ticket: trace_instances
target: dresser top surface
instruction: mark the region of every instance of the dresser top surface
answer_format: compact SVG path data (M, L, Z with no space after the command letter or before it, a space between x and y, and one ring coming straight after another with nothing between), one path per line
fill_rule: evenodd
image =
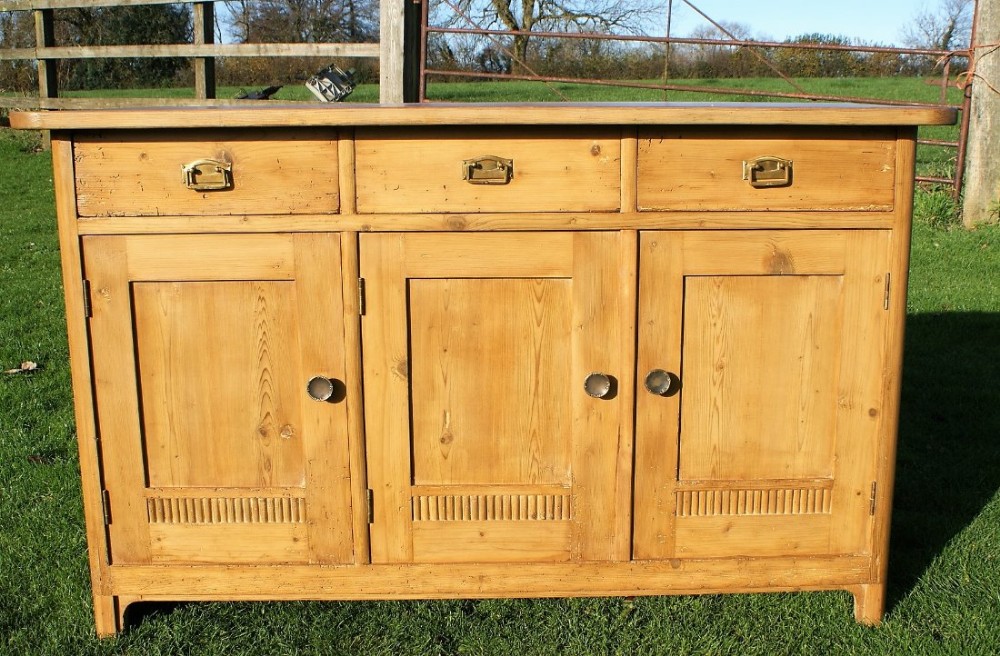
M287 105L262 101L261 106L198 107L12 112L9 120L13 128L54 130L321 126L524 125L791 125L863 126L944 125L955 123L956 111L947 107L808 103L444 103L398 105L342 104L320 105L299 104Z

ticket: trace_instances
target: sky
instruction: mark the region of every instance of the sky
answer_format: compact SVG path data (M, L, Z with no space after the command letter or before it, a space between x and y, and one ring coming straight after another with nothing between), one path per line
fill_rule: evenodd
M868 42L886 45L901 45L901 31L921 9L934 8L938 3L918 0L691 0L691 2L714 20L739 23L749 26L754 38L762 39L768 37L779 40L803 34L817 33L856 37ZM671 32L676 36L686 36L696 27L707 24L681 0L673 0L674 10Z

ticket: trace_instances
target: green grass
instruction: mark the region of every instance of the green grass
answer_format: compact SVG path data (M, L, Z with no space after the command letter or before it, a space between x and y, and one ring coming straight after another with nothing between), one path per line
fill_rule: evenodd
M1000 654L1000 408L996 391L1000 376L1000 226L968 231L956 228L953 204L944 193L917 192L899 457L890 564L890 612L877 630L854 624L849 596L843 592L618 599L510 600L414 602L211 603L139 606L141 621L120 637L99 642L93 631L61 291L49 155L33 149L34 135L0 130L0 371L30 359L41 365L34 374L0 375L0 654L268 654L584 654ZM488 96L496 92L483 86L469 95Z

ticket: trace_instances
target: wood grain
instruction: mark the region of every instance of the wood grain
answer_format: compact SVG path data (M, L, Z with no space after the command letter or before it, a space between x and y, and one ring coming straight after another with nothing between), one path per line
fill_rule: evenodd
M357 203L359 213L404 212L423 212L612 211L620 208L620 141L618 132L606 129L541 128L457 128L387 129L371 130L360 128L356 131ZM463 179L462 162L486 155L513 159L513 176L508 184L473 184Z
M320 404L309 399L303 389L308 375L324 375L344 381L342 289L336 276L331 290L330 262L339 270L339 235L328 233L296 235L213 235L162 237L163 245L142 236L85 238L84 253L94 289L93 335L103 344L94 351L102 356L95 385L101 432L109 439L105 460L112 511L112 553L116 561L225 562L227 552L240 562L251 562L249 554L270 551L283 562L350 562L354 558L347 418L344 402ZM262 258L246 267L230 266L234 254L251 255L259 249ZM291 524L283 533L262 528L273 524ZM297 513L283 507L297 497ZM190 525L216 527L199 531L183 529Z
M716 479L748 480L778 478L816 478L833 476L833 436L836 426L837 390L834 368L840 347L837 337L844 323L840 311L841 279L833 276L792 275L788 276L734 276L692 277L685 282L684 392L681 405L680 472L681 480Z
M78 223L79 234L168 234L190 232L208 233L310 232L337 230L367 232L455 232L617 230L656 229L758 229L765 226L770 229L809 229L820 226L826 229L887 229L896 226L896 214L881 212L821 212L811 213L769 212L763 224L759 214L746 212L722 212L562 213L523 213L431 214L326 215L255 215L187 217L183 216L83 218Z
M623 290L619 278L620 236L616 233L551 234L545 233L444 235L408 234L361 235L362 267L369 303L363 320L366 370L366 398L381 398L384 406L368 416L369 472L376 494L385 489L382 511L377 501L373 529L373 562L406 562L419 554L402 550L416 538L411 508L413 496L429 486L458 503L473 503L465 488L475 485L478 495L524 494L523 486L565 485L572 497L572 538L559 558L599 559L628 550L619 519L630 469L620 463L631 441L620 437L620 399L590 399L581 387L589 372L602 370L623 378L620 347L624 342L618 329ZM526 527L522 544L514 527L505 533L503 550L531 551L537 529ZM451 529L441 521L420 528L422 544L447 544Z
M301 384L299 328L286 319L294 315L298 301L291 282L137 282L133 284L136 341L148 482L154 486L198 487L220 485L239 487L304 486L303 436L307 435L300 409Z
M127 604L154 599L373 599L592 595L847 588L855 596L858 621L876 623L882 615L899 389L915 132L906 123L951 121L947 110L822 106L537 106L345 107L336 112L270 106L258 109L14 115L17 123L74 128L55 135L54 164L96 620L101 635L118 631ZM189 145L238 146L265 183L160 207L166 177L148 192L135 184L175 167L146 161ZM442 162L469 145L496 156L515 144L515 183L527 179L533 188L455 189L436 183ZM739 160L788 147L795 171L791 188L755 191L715 174ZM313 374L338 380L339 393L332 403L310 401L301 386ZM673 372L677 390L660 397L642 388L651 369ZM585 395L582 382L593 371L612 376L614 391L602 400ZM95 211L82 181L104 180L107 210ZM666 199L658 211L638 211L648 191ZM91 283L92 319L84 319L82 276ZM263 204L250 206L235 192L258 191ZM110 500L110 527L103 526L102 490Z
M875 497L876 510L872 525L871 540L872 562L872 581L879 589L862 597L860 607L863 617L880 617L883 611L887 576L889 539L895 472L900 405L901 373L906 317L912 204L907 200L913 198L914 184L912 173L914 166L917 134L915 129L901 128L898 135L897 206L899 228L891 233L889 269L891 275L885 350L888 366L885 371L882 403L883 407L881 429L876 454L876 478L878 482Z
M110 571L112 585L122 592L151 596L164 595L169 599L327 599L331 600L376 599L506 598L511 597L615 596L824 589L837 589L866 582L870 561L866 556L830 557L787 556L771 558L749 558L736 560L718 559L676 559L664 561L635 561L609 566L605 563L571 562L521 563L512 567L510 563L453 563L444 568L436 564L348 566L262 566L113 567Z
M308 107L277 104L241 109L200 108L165 111L154 109L125 110L108 113L97 111L81 111L69 113L33 112L15 112L10 115L12 128L28 129L195 128L318 126L489 125L758 125L765 126L788 125L853 126L953 125L957 116L955 109L934 107L903 107L834 103L654 103L444 103L386 106L350 103L331 112L329 107Z
M294 296L297 301L296 309L285 320L298 329L298 339L288 341L299 345L300 375L287 381L295 389L300 408L305 474L306 502L308 509L308 545L311 563L338 563L354 561L354 516L351 480L351 454L347 403L346 370L343 288L337 276L342 267L340 235L333 233L294 235L296 279ZM325 376L334 381L342 392L327 402L318 402L308 398L302 389L312 376Z
M302 523L205 524L174 524L154 523L149 526L151 558L153 562L163 564L182 564L217 563L232 564L297 563L302 564L311 561L307 526Z
M551 483L570 484L570 453L572 428L567 419L572 393L566 382L570 375L570 332L572 283L566 279L507 279L421 279L410 281L410 326L413 379L411 392L413 477L414 485ZM482 306L484 301L503 312L492 312Z
M366 440L365 436L361 349L361 314L359 286L359 252L357 233L341 233L342 273L344 314L345 400L347 415L347 433L349 441L355 563L371 563L370 547L368 495L368 478L366 464ZM353 168L349 171L353 177Z
M770 519L759 514L774 515L774 538L812 553L865 553L865 501L874 473L865 446L875 439L880 411L872 394L881 387L880 376L860 373L882 371L877 363L884 336L884 313L877 293L884 278L887 231L812 231L808 242L785 241L790 236L767 231L714 234L709 232L643 233L640 280L657 275L657 288L640 288L639 372L658 366L679 375L681 393L666 397L643 395L637 405L636 555L670 557L673 538L677 555L778 554L753 534L767 535ZM790 518L776 507L766 513L738 511L740 489L793 489L823 481L829 492L818 507ZM695 490L695 481L713 491L708 495L668 497L674 489ZM713 508L678 507L676 521L662 508L675 502L713 504ZM737 512L722 511L720 504L736 495ZM671 463L663 467L642 467L647 460ZM817 524L816 509L829 519ZM674 452L680 457L675 470L670 459ZM813 533L825 525L825 537ZM670 427L680 425L676 439Z
M77 230L73 171L72 144L65 134L55 133L52 137L53 178L55 186L55 204L65 306L68 344L71 355L69 365L73 388L74 410L90 576L96 626L99 633L109 634L117 630L113 599L108 594L110 587L105 576L110 557L101 499L103 486L99 435L97 431L89 350L88 318L84 305L83 265L80 240Z
M511 521L470 521L449 523L433 522L419 522L413 524L414 563L510 563L555 562L569 560L572 549L573 532L571 523L567 521L535 522ZM454 549L457 544L462 545L460 549Z
M638 152L639 163L638 202L640 209L669 210L820 210L891 211L894 201L895 142L892 130L824 128L820 130L786 128L781 130L689 128L670 130L640 128ZM762 156L775 156L793 161L791 185L771 188L753 188L743 177L743 163Z
M336 212L339 204L336 137L331 131L287 130L278 135L244 131L215 132L183 131L116 132L111 134L79 135L74 146L78 210L81 216L154 216L162 214L187 215ZM185 186L181 171L183 166L205 157L230 163L232 167L232 189L197 192Z

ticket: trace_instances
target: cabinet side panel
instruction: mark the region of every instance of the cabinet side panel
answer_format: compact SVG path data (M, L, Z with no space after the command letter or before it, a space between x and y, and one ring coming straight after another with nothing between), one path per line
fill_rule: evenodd
M872 558L872 580L881 586L885 585L887 571L889 534L895 475L904 339L906 317L908 278L910 253L916 141L917 133L916 128L900 128L897 145L897 207L896 222L890 242L890 269L889 328L886 335L886 370L883 393L883 420L876 460L877 484L875 503L875 515L871 540ZM884 601L884 587L874 598ZM882 612L881 604L878 613Z
M65 134L56 131L52 135L52 154L60 255L66 312L67 332L70 358L69 363L73 389L75 419L79 453L83 499L92 587L98 624L108 624L100 621L101 613L107 606L107 587L103 573L108 562L107 537L101 505L101 469L98 436L96 431L90 362L88 331L85 308L81 250L77 227L72 143Z

